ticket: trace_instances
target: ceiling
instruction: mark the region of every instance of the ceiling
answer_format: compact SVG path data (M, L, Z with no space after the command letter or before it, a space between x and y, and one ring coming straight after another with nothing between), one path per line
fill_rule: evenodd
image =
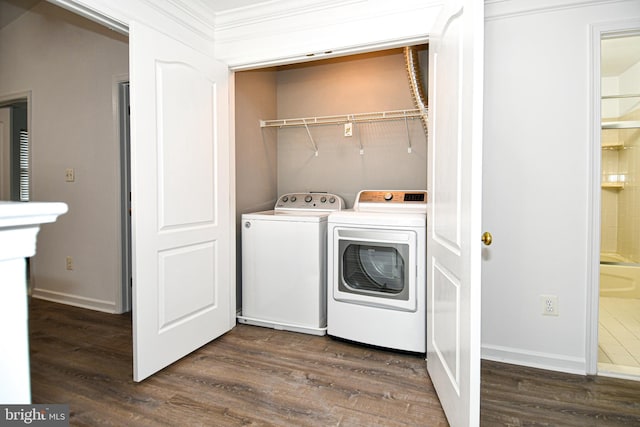
M212 12L212 14L222 12L233 9L238 9L262 3L267 3L273 1L265 0L198 0L201 4Z

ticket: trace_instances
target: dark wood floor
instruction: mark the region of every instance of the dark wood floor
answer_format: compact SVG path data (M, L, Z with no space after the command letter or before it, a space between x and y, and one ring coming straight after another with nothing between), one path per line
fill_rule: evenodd
M70 405L71 425L84 426L110 425L119 426L236 426L240 425L317 426L447 426L446 420L425 368L425 362L418 356L374 349L333 339L242 325L141 383L132 382L131 319L129 315L111 315L33 299L31 303L31 350L33 403L66 403ZM640 382L562 374L490 362L482 363L481 424L488 426L640 426Z

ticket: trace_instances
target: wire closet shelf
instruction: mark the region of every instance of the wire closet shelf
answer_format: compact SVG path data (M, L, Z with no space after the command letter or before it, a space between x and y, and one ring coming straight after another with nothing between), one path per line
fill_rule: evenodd
M274 127L278 128L297 127L305 127L311 144L313 147L316 156L318 156L318 148L309 130L309 126L326 125L333 125L351 123L367 123L383 121L404 120L407 127L408 153L412 153L411 141L409 137L408 119L419 119L427 116L429 110L425 109L396 110L373 112L311 117L264 120L260 120L260 128ZM360 144L360 154L363 154L363 149L361 141Z

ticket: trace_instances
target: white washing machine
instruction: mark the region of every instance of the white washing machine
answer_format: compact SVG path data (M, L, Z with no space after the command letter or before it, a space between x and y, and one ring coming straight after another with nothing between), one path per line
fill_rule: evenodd
M242 215L242 315L236 319L241 323L318 335L326 335L326 304L327 296L326 263L327 220L330 213L344 208L344 200L337 195L324 193L293 193L283 195L279 198L273 210Z
M426 235L427 191L361 191L358 195L353 209L331 213L328 222L328 335L387 348L422 353L426 350Z

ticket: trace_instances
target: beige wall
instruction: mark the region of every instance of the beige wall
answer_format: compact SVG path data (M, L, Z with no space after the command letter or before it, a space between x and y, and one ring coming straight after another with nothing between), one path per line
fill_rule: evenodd
M277 181L276 135L272 132L263 132L258 124L260 119L276 116L276 72L272 70L243 71L235 74L235 118L236 122L235 133L236 167L236 239L237 260L236 264L237 304L239 309L241 302L241 249L241 214L272 209L277 197L276 179Z
M314 152L305 128L265 129L265 132L278 132L278 194L300 191L325 191L342 195L350 208L358 191L364 189L426 189L426 137L419 120L408 120L409 136L405 122L401 121L356 124L353 137L344 137L344 125L312 126L310 130L318 148L318 157ZM415 108L411 97L402 50L386 51L289 66L278 71L277 88L277 117L263 117L267 119L278 119L410 109ZM408 154L409 139L412 147L412 153ZM360 143L365 153L360 155Z
M43 226L39 235L37 255L32 264L34 295L106 311L115 311L120 285L120 181L119 144L116 126L114 88L117 78L128 78L128 39L48 3L42 2L0 31L0 96L27 91L31 91L32 200L67 202L70 210L55 223ZM75 168L76 181L72 183L65 182L65 168ZM73 256L74 271L66 271L65 256Z

